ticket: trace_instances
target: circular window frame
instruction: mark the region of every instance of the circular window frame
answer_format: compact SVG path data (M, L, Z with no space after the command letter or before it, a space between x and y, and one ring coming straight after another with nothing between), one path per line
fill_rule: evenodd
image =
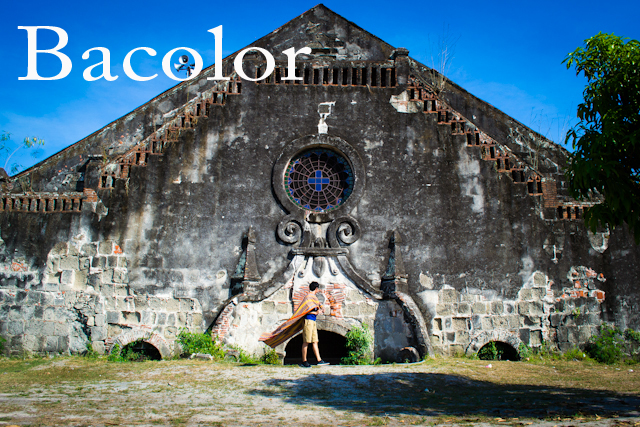
M285 186L289 199L301 208L318 213L326 213L337 209L348 200L353 190L353 173L350 162L343 156L334 150L323 147L316 147L304 151L292 158L285 169Z
M316 134L302 137L288 143L274 165L272 176L272 187L280 203L288 213L302 213L311 222L328 222L349 212L354 208L362 195L365 185L365 174L364 165L358 153L350 144L338 137L324 134ZM315 148L320 148L330 150L343 157L350 165L353 175L353 185L351 194L343 203L327 212L320 212L309 210L299 206L289 199L285 181L285 173L291 161L296 157L306 151Z

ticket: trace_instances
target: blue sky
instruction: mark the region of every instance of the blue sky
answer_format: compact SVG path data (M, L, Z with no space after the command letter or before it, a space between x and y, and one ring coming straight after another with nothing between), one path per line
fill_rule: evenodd
M10 160L27 167L79 140L129 112L177 83L164 75L161 66L162 57L171 49L182 46L194 49L203 57L205 67L214 63L214 36L206 30L223 25L223 57L248 45L316 5L315 1L240 2L116 1L106 2L63 2L39 1L5 2L0 30L3 65L0 70L0 130L10 132L15 140L36 136L45 140L44 150L38 160L20 151ZM640 2L628 0L611 3L599 1L484 1L431 2L410 0L402 3L375 0L346 2L329 0L324 2L327 7L394 46L408 48L412 57L430 66L436 63L442 40L446 41L452 53L446 73L449 78L470 92L556 142L563 142L566 131L576 122L575 115L586 81L560 62L587 38L601 31L640 40ZM53 81L25 81L17 78L27 76L27 32L17 26L55 26L65 29L70 41L62 50L73 62L71 73L64 79ZM118 80L87 82L82 77L85 68L100 61L102 56L94 52L87 61L82 59L82 53L93 47L107 47L111 53L111 70ZM122 64L127 51L142 46L155 49L158 56L134 55L133 68L141 75L158 73L158 78L145 82L134 82L123 73ZM51 55L38 55L38 73L43 76L53 76L60 71L60 61ZM52 48L58 40L52 31L39 31L38 48Z

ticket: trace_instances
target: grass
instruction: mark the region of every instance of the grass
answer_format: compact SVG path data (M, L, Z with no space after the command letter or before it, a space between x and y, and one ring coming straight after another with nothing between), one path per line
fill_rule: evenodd
M449 423L468 425L483 423L502 425L529 425L537 420L577 419L594 420L598 417L629 416L631 410L640 406L640 380L635 367L622 364L604 366L587 359L582 361L531 358L523 362L492 361L489 369L487 361L458 358L431 358L419 365L395 365L315 368L308 370L287 366L243 366L239 364L184 360L132 363L109 363L100 358L93 360L76 357L21 360L0 359L0 384L2 423L27 425L80 425L88 419L94 424L118 422L122 425L137 425L152 413L153 425L173 426L193 423L192 416L204 417L201 425L232 424L261 424L267 418L285 417L283 425L311 410L318 416L313 425L333 425L338 421L348 425L422 425Z

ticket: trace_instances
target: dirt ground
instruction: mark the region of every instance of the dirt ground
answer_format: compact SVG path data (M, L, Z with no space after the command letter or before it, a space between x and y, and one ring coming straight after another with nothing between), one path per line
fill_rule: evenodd
M411 425L612 426L640 426L640 375L634 366L606 366L583 362L546 361L530 362L491 362L463 359L431 359L419 364L351 367L347 366L312 367L227 364L191 360L133 363L117 363L79 358L54 358L56 359L0 360L0 426L367 426L378 425L401 426Z

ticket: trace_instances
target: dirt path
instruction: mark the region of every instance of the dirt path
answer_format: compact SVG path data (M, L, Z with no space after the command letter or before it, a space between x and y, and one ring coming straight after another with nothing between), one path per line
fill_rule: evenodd
M306 369L287 366L245 366L193 361L175 361L119 364L70 358L55 361L0 362L0 425L61 426L262 426L458 425L502 425L585 426L640 425L640 376L625 367L605 367L574 362L558 362L553 365L498 362L488 369L486 362L457 359L429 361L421 364L355 367L339 366Z

